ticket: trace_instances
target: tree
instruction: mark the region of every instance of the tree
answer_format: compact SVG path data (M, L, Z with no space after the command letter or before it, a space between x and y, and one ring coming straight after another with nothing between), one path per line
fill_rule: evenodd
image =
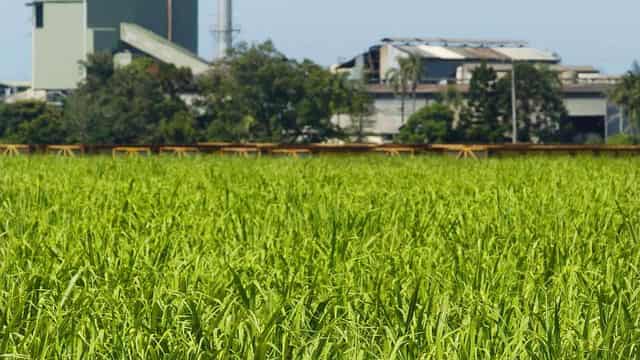
M0 138L8 142L34 144L47 144L64 142L66 135L66 130L63 123L62 110L58 107L38 101L24 101L10 104L0 104Z
M342 99L341 93L335 91L337 87L343 80L342 77L331 74L326 70L320 66L308 60L306 60L297 66L296 72L302 85L300 97L297 101L295 106L296 114L296 119L292 134L293 138L285 139L289 142L300 140L307 142L318 142L330 138L339 136L339 130L331 121L334 114L334 104Z
M349 124L345 127L350 135L355 135L355 142L363 142L366 136L367 130L374 122L369 118L374 112L373 98L367 91L366 86L368 82L368 77L364 69L361 75L355 80L350 80L346 74L342 76L341 81L336 84L338 88L335 92L336 96L335 103L339 105L339 113L346 113L349 117Z
M187 91L192 88L193 81L189 69L178 69L173 66L161 64L149 58L136 58L131 65L114 70L112 56L104 54L91 55L86 64L87 78L67 101L65 108L68 132L68 141L95 144L139 144L190 143L195 140L195 132L185 128L194 126L195 122L185 103L179 98L179 94Z
M393 90L395 95L400 97L401 124L405 124L406 108L406 99L408 94L410 83L410 76L407 70L407 65L396 68L392 68L387 71L385 75L385 81L387 85L391 86ZM402 58L398 58L399 65L403 63Z
M452 130L454 118L453 111L446 105L439 103L434 103L424 107L410 117L407 123L401 127L397 138L399 142L407 144L421 144L444 143L453 141L455 137Z
M449 107L452 111L454 115L454 119L453 126L455 128L460 127L460 125L462 114L465 109L467 104L464 95L453 85L449 85L446 90L439 95L439 102Z
M462 112L460 130L465 141L474 142L483 142L494 143L504 141L504 136L507 130L503 113L500 112L498 93L498 79L497 74L494 69L483 63L473 71L469 89L467 106Z
M424 74L424 68L422 62L422 58L417 55L412 53L407 57L398 59L399 64L401 71L407 75L405 75L409 82L411 89L411 93L413 101L413 113L415 113L417 109L417 89L420 82Z
M562 84L557 72L553 71L545 66L538 66L527 63L515 63L517 98L516 108L517 112L517 119L518 141L533 142L568 141L564 138L569 131L570 124L567 120L568 113L563 101ZM512 78L509 74L498 81L496 88L499 95L499 109L502 109L504 119L503 123L509 130L506 134L510 134L512 116L510 111L512 102L511 97Z
M610 95L613 102L623 107L625 112L631 123L633 132L637 134L640 130L640 65L636 60L632 66L632 69L623 76L619 84L617 84Z
M209 140L268 142L313 142L339 136L340 132L337 126L331 122L333 116L346 108L343 102L347 99L341 92L342 77L332 74L318 65L308 60L298 62L287 58L281 53L277 51L271 42L250 46L243 44L231 51L228 57L221 61L199 81L199 90L202 98L198 105L204 110L198 121L201 127L206 127Z
M242 86L230 72L228 66L220 64L199 80L198 84L200 97L197 106L202 110L202 114L198 118L198 127L204 130L203 135L206 140L213 140L229 142L254 141L255 138L251 131L255 124L255 120L250 109L251 103L247 97Z

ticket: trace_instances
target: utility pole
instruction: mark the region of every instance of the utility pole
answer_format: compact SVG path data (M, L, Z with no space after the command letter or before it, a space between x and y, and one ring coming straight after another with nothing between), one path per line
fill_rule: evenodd
M518 132L517 125L517 105L516 82L516 76L515 61L512 61L512 77L511 75L512 80L511 89L512 115L513 129L512 136L512 140L513 144L517 144L518 140L517 139Z
M605 146L608 142L609 132L609 103L607 102L605 106L606 111L605 109L604 126L604 142Z

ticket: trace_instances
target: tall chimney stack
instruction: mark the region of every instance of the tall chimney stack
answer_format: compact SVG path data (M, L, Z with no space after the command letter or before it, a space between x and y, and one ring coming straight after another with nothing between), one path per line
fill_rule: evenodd
M224 58L232 47L233 35L233 15L232 0L218 0L218 17L217 32L218 58Z
M167 38L169 41L173 41L173 0L167 0Z

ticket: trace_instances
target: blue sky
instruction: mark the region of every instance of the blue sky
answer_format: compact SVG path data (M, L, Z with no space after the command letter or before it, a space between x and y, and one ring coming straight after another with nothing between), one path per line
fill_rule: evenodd
M236 24L241 30L236 39L250 42L272 39L281 51L292 57L300 58L307 57L328 66L341 58L350 57L386 36L414 37L423 36L489 38L528 40L533 46L554 51L560 54L567 65L593 65L606 72L614 74L626 71L634 59L640 59L640 0L611 0L605 1L583 0L461 0L437 1L415 0L236 0ZM0 0L0 79L25 80L30 78L30 11L24 6L25 0ZM200 0L200 55L206 58L213 57L214 41L210 29L215 19L216 0Z

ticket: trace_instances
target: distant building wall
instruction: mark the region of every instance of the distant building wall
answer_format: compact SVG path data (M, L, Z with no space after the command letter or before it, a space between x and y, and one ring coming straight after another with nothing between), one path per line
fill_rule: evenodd
M564 100L567 109L571 117L587 117L596 116L603 117L607 115L608 100L605 96L601 97L591 96L593 97L569 97Z
M34 43L33 58L33 88L51 90L75 88L77 84L84 76L84 68L79 62L85 58L86 50L84 19L85 14L84 5L81 1L69 2L45 2L41 4L42 7L40 25L37 21L34 25L33 38ZM33 6L35 17L38 7Z
M84 77L84 69L80 62L86 59L87 54L101 51L114 52L121 46L120 37L121 23L136 24L164 38L168 38L168 0L36 0L32 5L34 17L33 32L33 72L32 76L34 89L49 90L61 90L74 89ZM198 0L173 0L172 41L195 54L198 49Z
M198 35L199 31L198 22L198 0L173 0L173 11L174 27L173 42L178 44L196 54L198 53Z
M391 137L398 134L403 124L401 112L402 103L398 95L388 94L374 94L373 112L364 123L363 132L369 135L377 135L383 137ZM615 106L609 103L607 98L601 94L565 94L564 101L572 121L576 121L578 125L584 120L596 120L602 123L601 129L604 133L604 124L610 112L617 111ZM418 94L416 106L416 111L432 102L437 100L438 93ZM333 117L332 122L349 131L353 129L354 125L347 114ZM414 103L410 96L406 96L404 124L413 115ZM609 130L609 136L618 132Z
M88 27L94 29L97 35L103 36L99 40L96 36L95 51L105 51L114 50L118 40L121 23L132 23L143 27L163 37L168 38L168 0L89 0L88 17ZM173 0L172 29L172 41L194 53L198 51L198 5L197 0Z

